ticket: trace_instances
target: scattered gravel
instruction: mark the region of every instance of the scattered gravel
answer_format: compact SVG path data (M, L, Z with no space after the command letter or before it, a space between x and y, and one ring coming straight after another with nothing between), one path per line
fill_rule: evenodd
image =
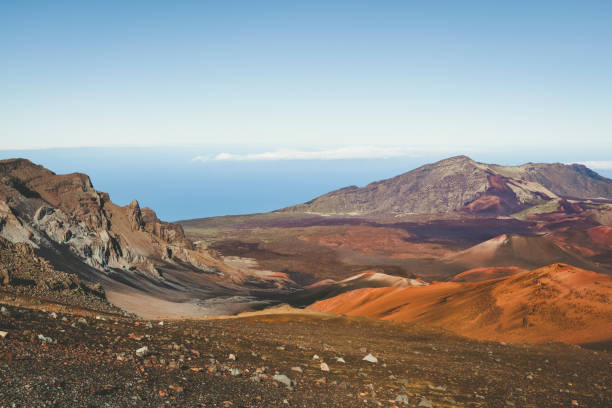
M106 407L142 406L209 407L389 407L393 406L448 407L544 407L559 406L600 407L611 406L610 370L612 358L609 353L560 344L530 345L504 345L470 340L431 328L343 317L323 318L311 315L267 315L238 319L168 321L163 325L117 315L104 315L106 320L90 318L88 325L71 326L80 316L57 312L57 319L42 311L6 306L0 328L9 333L0 343L0 406L73 406ZM363 361L364 354L352 345L366 343L383 365ZM347 363L334 365L329 372L321 372L322 361L335 361L340 354ZM53 339L49 342L39 339L39 334ZM138 356L135 351L145 348L148 352ZM234 360L225 358L231 354L241 357ZM279 353L279 341L285 349Z

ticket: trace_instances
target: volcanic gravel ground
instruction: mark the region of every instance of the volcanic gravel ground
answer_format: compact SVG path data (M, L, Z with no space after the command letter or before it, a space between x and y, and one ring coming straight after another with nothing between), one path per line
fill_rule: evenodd
M610 377L612 370L612 357L609 353L560 344L532 345L508 345L470 340L436 329L355 318L338 317L304 312L254 315L250 317L209 320L143 321L117 316L95 318L5 306L0 317L0 331L9 332L3 339L0 332L0 406L115 407L119 406L290 407L410 406L433 407L537 407L560 406L606 407L612 405ZM296 383L289 387L272 378L276 374L285 375ZM378 359L377 363L366 362L362 358L370 353ZM138 357L136 350L148 346L149 353ZM330 371L321 371L321 362L326 363Z

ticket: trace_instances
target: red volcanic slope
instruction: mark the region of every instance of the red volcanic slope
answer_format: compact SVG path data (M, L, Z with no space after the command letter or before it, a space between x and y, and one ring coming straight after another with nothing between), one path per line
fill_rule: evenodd
M505 277L515 275L519 273L527 272L527 270L525 269L513 266L506 267L482 267L470 269L454 276L450 281L459 282L477 282Z
M612 276L593 272L562 264L554 264L533 271L498 279L475 283L441 282L422 287L360 289L318 302L310 306L312 310L406 322L418 322L442 327L468 337L485 340L540 343L550 341L558 341L577 344L612 340Z
M604 225L599 226L588 229L588 233L590 237L593 242L607 248L612 249L612 227Z

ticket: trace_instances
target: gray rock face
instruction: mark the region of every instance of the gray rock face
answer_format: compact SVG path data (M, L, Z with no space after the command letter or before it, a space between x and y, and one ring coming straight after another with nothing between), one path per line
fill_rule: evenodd
M33 226L39 231L58 244L66 244L78 256L91 266L100 269L104 269L108 267L121 268L128 268L133 265L137 265L151 273L155 273L153 265L143 256L134 252L120 235L114 234L105 228L95 229L83 222L69 216L59 209L54 209L43 205L34 215Z
M193 245L185 236L181 226L160 221L150 208L141 209L137 201L133 200L128 206L120 207L111 202L108 194L96 191L86 175L77 173L64 175L57 175L24 159L0 160L0 236L14 242L25 242L36 248L65 248L86 264L104 273L112 269L139 270L156 279L161 278L156 265L156 261L173 262L177 260L203 270L211 269L198 256L192 253Z
M372 183L362 188L352 186L331 192L306 203L287 208L280 211L352 215L375 214L391 214L396 215L445 213L462 210L476 213L483 212L501 214L511 213L545 201L561 197L590 198L612 198L612 180L603 177L581 165L547 164L527 164L519 166L501 166L478 163L465 156L458 156L423 166L393 178Z

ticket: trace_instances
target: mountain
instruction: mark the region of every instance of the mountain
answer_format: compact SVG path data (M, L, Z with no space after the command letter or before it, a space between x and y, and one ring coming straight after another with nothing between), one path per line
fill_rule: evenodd
M398 216L412 214L435 214L461 211L473 214L511 214L553 200L580 199L612 199L612 181L579 164L536 164L530 163L518 166L504 166L480 163L465 156L457 156L424 166L392 178L372 183L362 188L351 186L328 193L306 203L286 208L279 211L339 215L389 214Z
M192 242L186 238L180 225L160 221L150 208L141 209L136 199L124 207L113 204L108 194L95 190L88 176L80 173L57 175L49 170L23 159L0 160L0 235L13 242L26 242L39 249L67 249L90 267L102 272L120 269L145 272L153 278L162 278L161 271L164 263L181 262L211 273L218 273L206 265L206 260L194 251Z
M309 308L316 311L327 312L405 322L417 322L442 327L468 337L485 340L538 343L552 341L575 343L608 342L612 340L612 303L609 296L612 291L612 276L593 272L562 264L554 264L536 270L498 279L474 283L442 282L420 287L361 289L345 293L335 297L317 302Z
M107 193L96 191L87 175L80 173L60 175L24 159L0 160L0 236L12 242L30 244L35 250L36 254L45 258L57 269L75 274L88 283L100 283L106 288L109 299L129 311L144 313L146 308L153 309L156 302L165 315L172 315L175 307L183 314L198 314L200 299L218 296L249 296L250 290L247 281L255 284L255 288L281 288L287 283L282 277L229 265L208 251L198 249L185 235L181 225L160 221L152 209L141 208L136 200L125 206L114 205Z

